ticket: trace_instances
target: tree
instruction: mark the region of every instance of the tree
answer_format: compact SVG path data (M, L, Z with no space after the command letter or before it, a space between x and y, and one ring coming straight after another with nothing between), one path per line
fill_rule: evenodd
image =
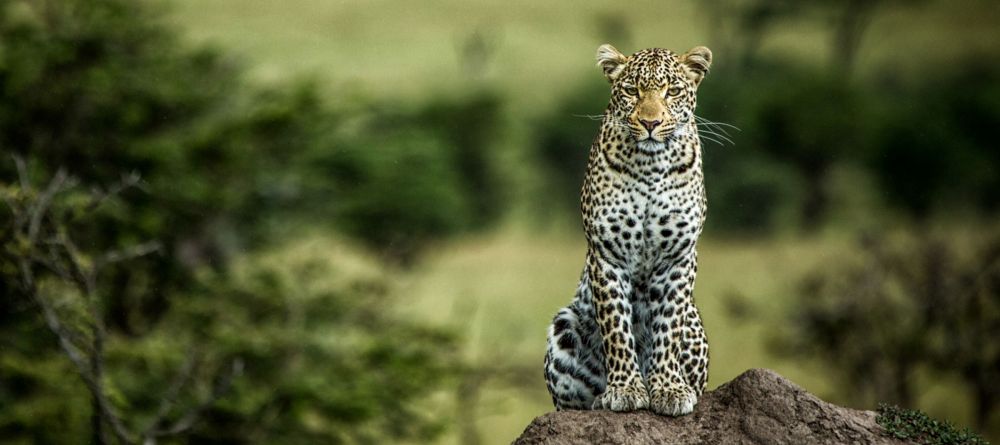
M463 207L476 197L461 188L474 181L488 189L488 177L462 178L454 166L471 165L469 175L485 171L480 144L458 154L459 132L442 123L411 141L422 108L399 118L410 124L389 137L395 146L379 152L342 128L338 112L322 100L314 83L292 82L268 88L244 82L241 68L216 50L183 46L151 2L126 0L0 1L0 151L25 157L25 169L0 161L0 183L17 208L43 195L18 178L65 178L47 207L44 233L5 209L0 218L5 254L0 279L0 438L36 443L76 443L91 434L96 442L136 441L163 432L184 433L184 440L287 443L358 442L427 438L441 430L440 418L414 406L452 376L451 333L392 316L385 276L358 276L335 261L370 262L365 254L340 245L273 264L265 261L277 235L309 217L335 229L362 225L366 215L410 216L398 208L436 209L427 219L392 220L395 236L413 222L422 236L444 236L473 224L431 231L454 207L429 205L453 195ZM381 170L397 153L413 157L460 178L450 182L410 166ZM50 302L66 335L72 343L61 345L42 309ZM485 117L499 106L496 101L455 101L475 108L466 118ZM56 266L47 269L40 261L78 264L84 273L65 281ZM35 301L18 264L31 261L32 282L47 300ZM227 381L237 357L244 365L220 400L212 395ZM98 258L128 254L127 267L96 266ZM377 201L372 198L395 186L408 201ZM121 193L110 193L101 186L120 182L122 172L131 172ZM87 370L81 374L65 351L78 349ZM177 397L162 405L159 387L171 394L178 380ZM78 385L65 378L75 372L94 385ZM49 243L63 230L74 243ZM466 128L468 137L482 136L483 125ZM23 244L24 230L41 236ZM185 415L185 407L199 407L194 418ZM108 198L100 199L86 191L93 187ZM96 375L89 363L104 362ZM406 151L426 147L431 153Z
M201 413L227 391L232 379L242 370L242 359L233 359L230 374L220 378L207 398L178 410L175 405L193 383L196 363L192 354L187 364L178 370L173 383L162 391L156 414L141 431L112 403L114 391L109 385L105 371L107 367L106 347L108 332L102 310L105 301L99 293L98 280L101 272L120 264L160 251L162 246L154 240L120 250L92 253L82 252L73 234L74 221L86 217L99 206L123 191L140 184L140 177L131 174L106 191L81 196L75 189L76 181L60 169L43 190L37 190L32 185L25 162L15 157L20 180L19 186L4 187L1 195L9 213L0 233L0 268L5 283L13 283L13 296L34 304L65 355L73 364L91 397L91 431L93 443L113 443L111 437L124 444L134 443L155 444L159 438L179 435L190 429Z
M818 271L803 282L799 300L789 315L790 329L782 332L773 347L780 354L815 357L823 361L850 391L842 393L852 403L868 406L885 401L911 407L916 404L914 375L922 368L955 377L966 386L976 403L975 426L983 430L998 406L1000 390L1000 345L989 340L1000 336L1000 238L995 236L979 241L971 256L963 256L959 239L947 242L922 236L908 236L905 242L888 243L877 237L866 237L861 244L862 258L858 261L842 261L841 265Z
M122 205L123 193L143 185L138 176L127 175L115 186L82 193L77 181L60 169L42 191L31 186L29 168L19 161L20 181L0 186L7 210L0 219L0 281L8 298L0 302L7 309L0 318L0 345L6 353L0 364L0 407L27 406L31 410L0 410L0 432L6 437L52 443L74 443L89 432L94 443L151 443L180 434L192 441L253 441L293 443L346 442L372 443L392 439L429 439L443 429L437 414L418 409L416 403L459 372L452 334L391 315L385 282L377 276L347 275L335 266L339 248L333 246L311 254L297 251L277 261L243 259L242 266L228 265L221 271L196 278L189 291L172 295L156 326L139 335L122 335L109 328L104 319L109 298L99 281L117 266L139 262L154 254L169 255L156 239L110 251L91 251L79 236L91 232L101 213ZM61 371L50 374L35 371L66 362L68 357L90 398L62 397L51 389L67 385ZM53 428L63 417L90 416L88 424L69 423ZM39 323L49 332L38 336Z

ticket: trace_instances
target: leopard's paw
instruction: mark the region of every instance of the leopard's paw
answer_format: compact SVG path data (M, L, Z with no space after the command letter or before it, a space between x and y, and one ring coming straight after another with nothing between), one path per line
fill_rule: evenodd
M670 416L679 416L691 413L696 405L698 397L694 390L690 387L686 385L671 385L654 387L650 391L650 401L649 408L654 412L658 414Z
M602 394L595 399L592 408L595 409L608 409L614 411L633 411L648 408L650 401L649 396L645 387L640 380L639 383L627 385L609 385Z

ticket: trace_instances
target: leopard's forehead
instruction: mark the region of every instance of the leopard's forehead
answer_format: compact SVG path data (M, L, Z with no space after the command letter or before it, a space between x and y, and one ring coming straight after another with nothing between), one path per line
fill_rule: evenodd
M630 56L620 80L636 85L642 89L657 89L662 88L669 83L674 83L685 79L684 71L678 56L671 51L660 48L652 48L639 51Z

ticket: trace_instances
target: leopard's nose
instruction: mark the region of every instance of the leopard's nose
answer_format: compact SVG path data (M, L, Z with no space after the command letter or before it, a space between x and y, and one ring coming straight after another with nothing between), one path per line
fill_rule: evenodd
M660 124L662 123L662 120L658 120L652 121L648 120L640 119L640 123L649 131L652 132L654 128L655 128Z

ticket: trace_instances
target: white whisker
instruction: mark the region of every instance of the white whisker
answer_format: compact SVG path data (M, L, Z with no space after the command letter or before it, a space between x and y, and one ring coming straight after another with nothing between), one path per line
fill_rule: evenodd
M723 127L727 127L733 129L737 131L743 131L738 127L729 123L713 121L702 117L695 114L695 118L699 123L707 125Z
M713 121L693 114L695 127L698 131L699 137L705 141L712 142L720 146L735 145L735 142L729 132L730 129L738 131L743 131L736 126L728 123ZM571 116L598 121L604 121L613 128L624 130L631 132L633 128L625 121L606 114L593 115L583 114L574 114Z
M715 124L703 123L695 123L699 128L717 132L724 135L729 136L730 134L725 127L720 126Z
M729 132L723 127L717 126L713 124L701 123L696 123L697 126L702 129L707 129L724 134L729 135Z
M722 122L718 122L707 119L700 116L694 115L695 119L695 124L699 131L699 136L704 139L715 143L721 146L730 145L736 145L728 130L731 129L738 131L743 131L734 125Z
M715 143L721 146L725 146L725 144L709 136L703 134L699 134L699 138L701 139L710 141Z
M731 144L735 145L734 141L727 135L721 134L717 132L707 129L698 130L700 134L708 134Z

